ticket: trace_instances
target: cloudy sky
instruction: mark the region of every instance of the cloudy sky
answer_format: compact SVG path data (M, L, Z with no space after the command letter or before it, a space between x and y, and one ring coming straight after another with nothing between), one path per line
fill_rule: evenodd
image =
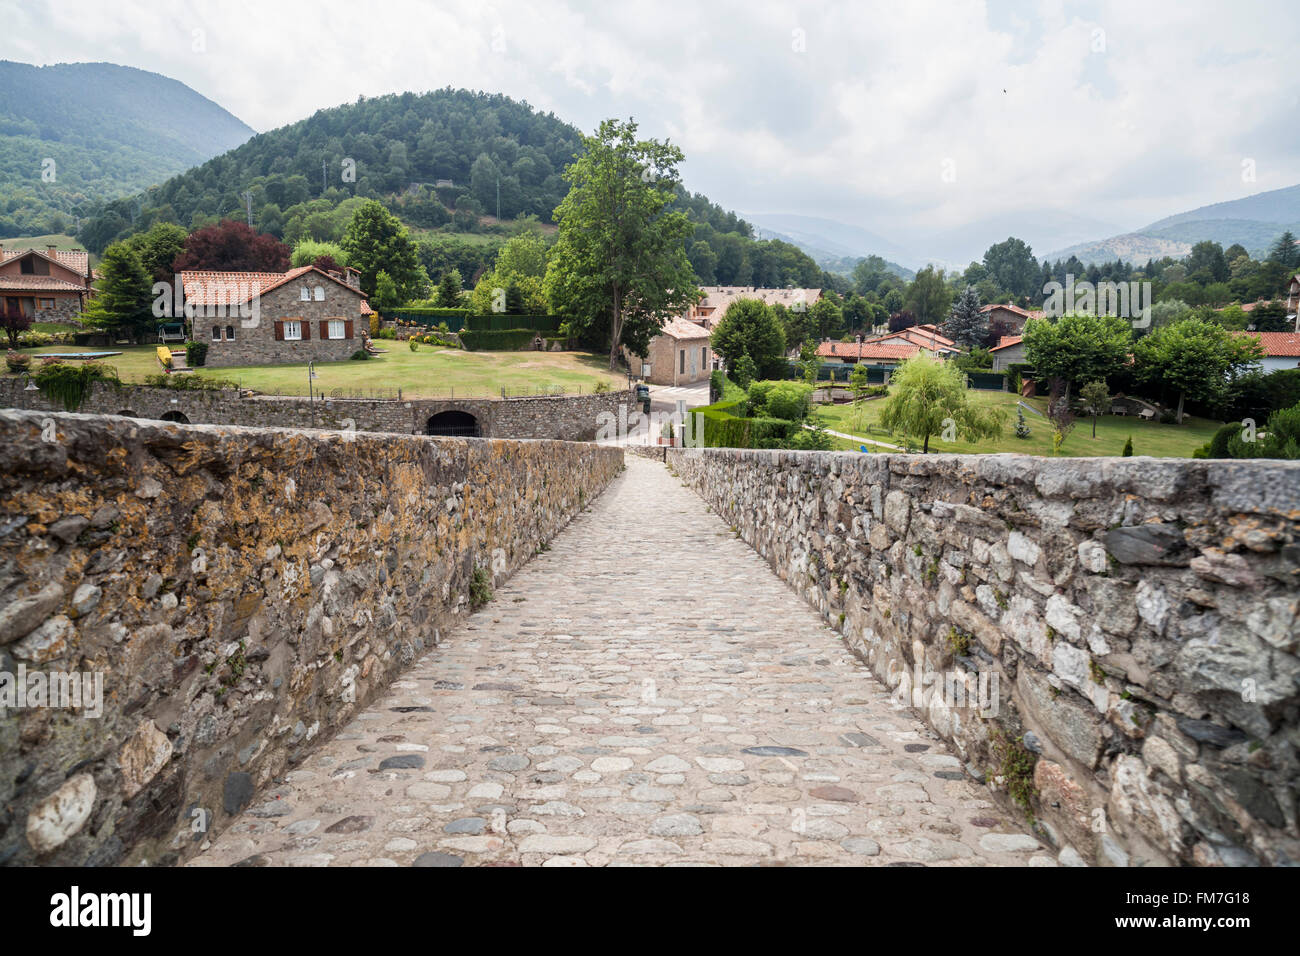
M635 116L646 135L671 138L684 149L686 185L737 211L826 217L899 240L981 224L1026 222L1017 235L1046 235L1075 227L1085 239L1134 228L1169 214L1300 182L1300 20L1287 2L1066 2L826 3L698 0L641 0L637 3L480 0L268 0L64 2L57 0L0 0L0 57L38 64L102 60L153 70L181 80L262 131L358 97L452 85L506 93L590 131L604 116Z

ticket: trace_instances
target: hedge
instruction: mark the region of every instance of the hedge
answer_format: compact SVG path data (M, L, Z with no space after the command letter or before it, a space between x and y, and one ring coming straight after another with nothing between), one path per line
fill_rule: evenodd
M409 307L385 312L386 317L395 321L418 324L424 326L435 326L445 321L450 331L457 332L466 326L466 320L470 315L470 310L461 308L433 307Z
M731 414L731 410L744 411L744 399L730 399L692 410L688 413L696 418L691 424L692 434L702 437L704 447L771 448L781 447L800 426L795 422L783 419L764 417L739 417Z
M465 328L472 331L509 331L525 329L537 332L558 332L563 316L553 315L529 315L495 314L484 315L470 315L466 317Z
M535 330L524 328L501 330L465 330L460 333L460 340L464 349L472 351L480 350L503 351L522 350L528 348L538 334Z

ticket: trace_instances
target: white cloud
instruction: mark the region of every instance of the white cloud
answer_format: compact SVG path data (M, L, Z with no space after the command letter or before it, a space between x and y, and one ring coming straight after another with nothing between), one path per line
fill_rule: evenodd
M443 0L175 3L127 0L111 5L66 2L37 5L0 2L0 14L11 28L0 41L0 57L39 63L106 59L176 77L263 131L363 95L456 86L506 93L589 130L605 116L636 116L645 135L671 136L687 153L686 184L729 208L793 212L834 218L905 236L1012 211L1053 209L1133 227L1179 210L1300 182L1300 143L1293 132L1298 100L1293 65L1300 32L1286 3L1141 3L1105 0L1086 5L950 3L810 4L683 0L632 4ZM1241 183L1241 159L1255 159L1258 180ZM193 51L194 30L202 30L207 52Z

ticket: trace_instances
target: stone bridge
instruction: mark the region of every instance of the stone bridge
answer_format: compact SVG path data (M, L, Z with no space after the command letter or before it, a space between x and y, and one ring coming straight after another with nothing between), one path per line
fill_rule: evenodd
M1297 597L1300 593L1300 464L651 450L635 454L596 445L168 425L94 416L0 412L0 673L47 674L47 697L76 674L102 678L102 697L53 707L12 700L0 717L0 862L51 864L493 865L758 864L974 865L1287 864L1297 860Z

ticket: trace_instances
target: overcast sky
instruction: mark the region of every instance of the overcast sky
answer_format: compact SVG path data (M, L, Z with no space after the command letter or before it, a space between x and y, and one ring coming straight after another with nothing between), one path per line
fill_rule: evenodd
M436 0L113 1L0 0L0 57L38 64L107 60L179 78L261 132L359 96L456 86L503 92L590 131L604 116L635 116L645 135L670 138L684 149L686 184L732 210L823 216L900 237L942 230L1013 212L1039 218L1050 212L1128 229L1188 208L1300 183L1300 19L1289 2L982 2L805 3L703 0L615 2Z

